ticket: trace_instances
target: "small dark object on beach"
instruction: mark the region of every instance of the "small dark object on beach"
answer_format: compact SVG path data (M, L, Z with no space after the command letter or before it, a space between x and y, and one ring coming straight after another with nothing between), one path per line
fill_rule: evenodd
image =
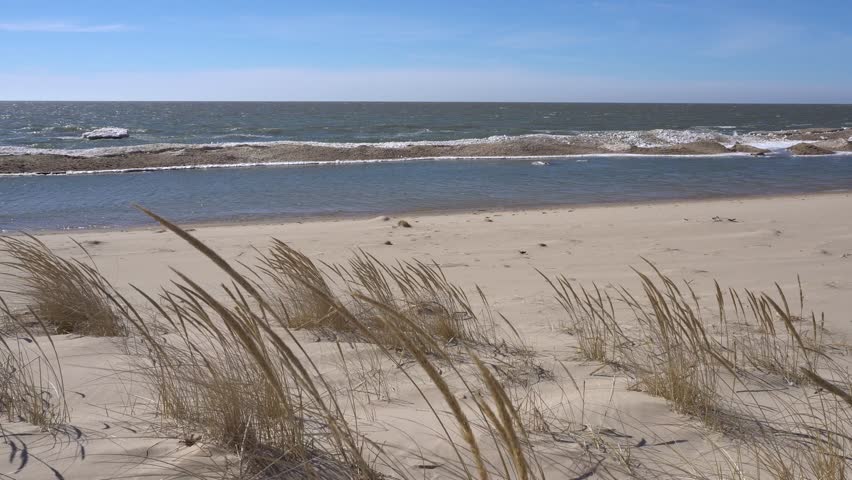
M493 222L493 219L486 217L485 220L487 222Z
M100 240L92 240L84 242L85 245L97 246L103 244L104 242Z
M384 245L393 245L393 243L389 240L388 240L384 242Z
M545 243L539 243L538 245L541 247L547 247L547 244Z
M725 221L733 223L738 223L739 221L738 219L734 218L722 218L718 216L713 216L715 217L712 217L713 222L717 222L717 223L721 222L725 222Z
M404 228L412 228L412 225L408 222L405 220L400 220L397 225Z
M179 443L188 447L190 447L194 445L199 442L202 438L201 434L197 436L194 434L190 434L190 436L186 438L179 440L178 444Z
M522 255L526 255L527 253L527 251L525 250L521 250L518 252Z

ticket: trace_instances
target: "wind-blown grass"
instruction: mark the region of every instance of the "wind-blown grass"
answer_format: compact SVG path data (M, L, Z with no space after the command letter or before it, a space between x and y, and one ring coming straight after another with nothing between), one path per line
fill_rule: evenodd
M35 237L0 237L0 251L12 258L2 264L10 271L4 273L16 280L19 289L11 293L23 296L34 315L53 328L56 334L66 334L71 333L94 336L121 336L125 334L125 327L121 322L122 315L116 311L113 299L114 289L96 268L81 261L65 259L57 255Z
M395 319L369 302L359 300L359 296L374 299L403 313L417 325L445 344L496 345L494 320L487 310L487 301L480 292L487 313L483 316L478 315L464 291L449 281L440 266L435 263L413 262L400 262L395 265L386 264L366 252L360 251L349 262L348 266L329 265L328 269L336 281L341 284L345 301L335 294L326 275L309 257L278 240L274 240L269 252L260 256L259 282L268 286L264 289L271 305L278 310L289 328L313 330L333 335L364 337L351 319L355 316L362 325L372 333L372 341L397 349L404 347L397 337L389 333L384 324Z
M155 413L184 437L225 448L240 458L240 471L251 478L364 479L446 477L468 479L525 479L642 476L660 478L845 478L850 450L852 383L825 352L825 330L812 314L806 322L801 292L799 314L791 314L786 295L716 290L716 301L706 308L689 285L676 283L653 266L650 274L638 272L641 294L624 289L583 288L562 277L549 281L566 315L566 330L577 338L578 351L585 361L607 363L635 389L665 399L672 409L700 420L742 445L743 457L730 457L710 475L688 465L645 465L633 455L632 440L608 440L608 429L577 418L555 418L586 410L585 379L581 388L567 367L561 379L549 374L539 377L551 391L569 378L582 403L554 409L553 397L541 396L528 385L511 379L513 362L532 362L507 345L520 343L520 334L502 338L484 294L480 310L471 305L463 289L449 281L437 263L385 262L360 251L345 266L323 265L278 240L255 269L243 265L239 270L183 229L154 214L148 213L219 267L230 281L214 291L177 271L177 280L154 296L137 289L147 308L137 309L94 270L79 262L63 260L33 239L20 239L17 250L36 249L35 257L15 257L5 266L20 265L20 258L35 258L62 275L63 298L80 297L87 303L104 306L144 347L140 366L153 393ZM440 437L438 449L451 454L422 472L370 440L362 425L382 425L383 418L359 418L351 357L345 351L348 340L363 345L393 367L380 366L377 375L397 374L410 381L420 398L405 398L413 407L432 413L429 428ZM68 418L61 397L61 372L36 368L47 355L32 340L43 331L61 331L56 321L42 320L46 308L30 306L40 332L2 307L22 336L0 331L0 411L8 417L19 417L48 428ZM315 354L336 347L340 358L339 371L330 371ZM306 345L301 330L325 332L339 341ZM384 379L372 379L368 395L393 401ZM30 278L30 273L13 266L16 278ZM595 470L609 458L616 461L612 468ZM577 470L571 465L585 462L593 467ZM371 369L382 360L367 358Z
M269 304L259 290L218 255L188 233L165 219L146 211L150 215L189 243L225 271L235 283L222 287L233 306L225 305L188 277L179 273L178 292L163 292L164 307L151 297L142 293L178 334L176 345L155 333L140 315L128 319L149 345L150 381L159 394L161 411L187 428L202 431L215 442L236 449L254 474L271 475L290 472L305 478L379 478L365 457L366 447L360 435L350 427L337 401L336 394L287 328L287 318Z
M690 285L679 286L650 263L653 272L651 276L637 271L643 294L635 295L625 288L616 288L614 295L594 288L590 291L571 284L563 277L548 281L567 315L568 331L577 337L578 350L584 358L609 364L634 378L636 388L666 399L674 410L698 418L706 424L738 438L747 438L757 472L767 472L777 478L844 478L849 465L849 440L852 429L848 372L838 366L824 351L824 329L813 313L809 322L802 322L802 314L792 315L784 292L776 283L777 296L729 290L726 295L716 283L715 320L703 318L701 302ZM805 388L812 384L837 396L840 400L827 399L823 393L815 398ZM842 380L841 386L814 373L817 368ZM804 312L804 297L799 286L800 311ZM733 314L727 309L726 296L733 307Z
M252 463L251 471L259 475L288 470L308 478L328 478L331 474L346 478L379 478L372 465L381 457L350 423L333 389L288 327L292 314L268 301L268 297L218 255L179 227L153 214L146 212L194 246L229 274L234 284L223 288L229 301L227 306L182 273L175 292L164 291L158 300L142 293L176 334L159 335L134 309L130 322L148 346L149 380L159 394L159 409L186 429L203 432L218 443L234 448ZM468 352L489 392L492 404L464 379L464 375L454 366L449 367L465 385L493 441L501 447L502 469L493 470L480 450L472 422L434 362L451 360L444 350L448 337L438 334L431 324L406 316L415 310L403 310L360 293L354 295L357 301L378 313L365 321L348 310L315 275L300 276L293 273L306 269L316 271L300 254L279 244L279 259L290 265L287 293L300 292L347 324L349 329L378 345L393 359L396 346L403 346L436 386L450 410L467 448L454 446L462 478L537 478L525 428L502 385L472 352ZM442 291L445 280L428 267L414 268L409 274L425 276L405 284ZM423 397L436 417L451 445L455 445L454 434L424 393ZM267 268L277 268L274 262L265 262ZM450 292L456 302L460 291ZM472 462L473 472L466 466Z
M10 422L25 421L49 431L54 429L68 420L69 415L65 400L65 389L59 360L51 338L44 324L38 323L34 326L30 326L10 310L7 304L0 298L0 418L4 417ZM40 335L50 346L50 350L45 350L38 338ZM2 431L2 421L0 421L0 431Z

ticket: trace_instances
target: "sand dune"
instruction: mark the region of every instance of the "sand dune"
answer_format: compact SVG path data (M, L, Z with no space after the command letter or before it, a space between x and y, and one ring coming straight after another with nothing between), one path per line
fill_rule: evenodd
M531 389L555 412L566 406L586 416L563 419L576 433L567 444L546 440L559 437L545 434L539 446L546 478L571 478L597 471L601 476L628 477L630 471L612 450L614 444L630 452L638 476L677 477L679 471L657 472L659 465L692 463L697 471L727 464L724 456L740 453L738 439L710 429L696 418L674 412L664 399L634 389L629 376L580 358L576 337L561 330L566 316L539 272L605 288L620 284L638 292L640 283L631 266L647 271L643 258L653 262L672 278L685 280L711 308L716 278L726 286L773 292L777 281L787 292L797 291L799 275L809 308L825 313L825 327L832 344L844 345L852 331L847 315L852 308L852 197L847 193L824 195L515 211L481 211L458 214L274 224L196 226L192 233L231 262L254 263L255 249L265 250L276 237L317 261L343 264L360 248L385 262L413 259L438 262L449 279L475 297L474 286L482 287L493 308L508 318L535 355L535 364L549 375L530 374L519 391ZM177 467L196 472L219 471L230 457L206 441L179 443L193 432L176 432L154 414L156 401L141 383L137 357L145 348L138 342L57 334L54 339L62 367L73 429L60 436L59 442L22 422L1 423L12 443L0 445L3 461L0 472L13 478L136 478L152 473L164 478ZM177 277L170 267L188 275L217 293L228 277L206 258L171 233L159 228L127 231L93 231L38 235L57 254L86 260L75 241L85 246L101 273L153 319L157 315L129 285L153 293ZM452 452L440 440L435 422L410 383L391 367L386 386L390 398L374 399L361 409L361 427L372 440L382 443L408 471L426 478L448 478ZM344 383L337 344L302 329L295 334L328 377ZM355 359L370 347L357 344L342 345L350 369L359 368ZM610 444L607 452L589 435L590 446L576 443L582 432L596 432ZM440 399L436 387L415 371L428 397ZM5 294L14 311L23 309L23 297ZM16 289L12 279L0 276L0 290ZM563 371L563 365L582 386L579 392ZM20 451L25 442L30 459L23 462ZM462 398L465 392L455 383L452 390ZM397 226L404 218L412 228Z

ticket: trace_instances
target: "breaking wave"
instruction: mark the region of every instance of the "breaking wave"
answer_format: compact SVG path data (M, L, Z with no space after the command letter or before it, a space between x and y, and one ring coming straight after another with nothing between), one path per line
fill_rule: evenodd
M120 155L143 152L152 153L170 150L213 149L246 146L266 147L283 145L351 149L366 147L389 149L400 149L414 147L453 147L472 145L497 145L525 141L538 141L554 144L560 143L589 145L616 152L633 146L643 148L668 147L697 142L716 142L729 147L737 143L745 143L759 148L782 149L800 142L769 133L736 135L707 130L687 130L657 129L645 131L606 131L565 134L538 133L522 135L499 135L482 138L472 138L452 140L407 140L376 142L330 142L285 140L265 141L261 140L229 141L210 143L154 143L150 144L67 149L55 148L40 148L28 146L0 146L0 155L57 155L71 157L92 157ZM268 136L234 133L220 136L224 140L230 137L259 139ZM83 130L75 126L66 126L63 131Z

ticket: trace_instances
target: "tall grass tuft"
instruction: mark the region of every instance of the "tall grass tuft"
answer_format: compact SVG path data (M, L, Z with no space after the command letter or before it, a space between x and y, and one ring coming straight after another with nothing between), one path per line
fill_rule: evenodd
M402 312L411 323L443 344L492 345L496 343L495 326L492 317L488 312L487 300L481 295L486 311L486 315L477 315L463 289L449 281L438 263L410 262L399 262L395 265L386 264L366 252L360 251L350 260L348 269L340 268L334 269L345 283L356 302L353 310L359 314L365 323L379 332L388 332L383 324L397 320L396 315L388 315L385 309L376 308L374 303L359 300L363 297L372 299L398 312ZM384 334L380 336L382 343L398 348L402 346L395 335ZM411 330L405 325L396 325L404 331Z
M824 329L814 314L804 321L804 296L799 285L799 315L793 315L783 290L776 284L777 296L747 291L723 290L716 284L715 305L705 310L689 283L680 286L649 262L653 275L636 271L641 283L641 296L619 287L613 297L594 288L591 293L561 277L549 282L568 317L568 331L577 337L578 349L585 358L613 365L636 380L636 388L666 399L674 410L697 418L706 424L746 441L756 463L754 469L776 478L793 479L817 478L844 479L848 468L852 423L849 373L825 353ZM816 371L829 372L834 380L828 380ZM703 318L707 311L717 312L713 319ZM815 393L808 386L819 387Z
M567 321L563 326L566 331L576 337L578 341L578 349L583 359L605 363L620 363L621 346L628 340L620 326L616 321L613 301L610 295L594 285L590 291L581 286L578 291L564 276L557 276L553 281L539 270L540 274L555 292L555 297L568 316Z
M269 302L285 319L286 326L296 329L308 329L338 335L366 338L350 318L354 317L371 333L372 341L397 349L405 348L397 337L389 333L384 323L395 319L372 304L359 299L362 295L402 312L417 325L444 344L484 345L496 343L495 326L491 315L478 315L463 290L449 281L440 266L434 263L415 262L400 262L395 265L386 264L366 252L360 251L349 261L348 266L327 265L329 274L324 273L309 257L278 240L274 240L269 252L261 255L258 276ZM338 296L331 287L334 283L327 279L329 275L343 287Z
M239 451L250 466L249 471L262 478L287 472L295 478L380 478L372 466L382 456L355 429L340 404L339 396L289 329L292 316L269 300L268 296L202 243L177 226L153 214L146 212L197 248L230 275L233 284L223 287L228 302L221 301L180 272L174 291L164 291L157 300L141 292L173 333L163 335L133 309L129 320L148 346L148 378L159 394L159 409L185 430L203 433L210 440ZM542 478L519 413L498 381L472 351L468 351L490 400L468 382L473 379L449 361L449 368L466 387L475 414L488 433L485 438L499 446L500 467L494 467L480 450L476 424L449 386L436 361L451 360L446 350L448 338L428 322L408 316L419 312L414 308L401 309L387 297L376 299L355 292L353 300L372 309L372 316L359 316L342 304L316 275L296 275L304 269L315 271L298 252L276 245L293 261L287 292L300 292L339 317L349 330L378 345L411 380L435 416L459 460L455 473L461 478ZM399 362L396 347L404 347L437 388L456 422L465 446L456 445L456 434L413 377ZM406 285L412 289L406 298L415 299L414 286L441 291L449 284L431 267L414 267L408 274L425 276ZM393 459L382 464L395 465ZM406 472L396 472L408 479Z
M327 478L379 479L367 458L371 451L368 444L348 422L338 401L336 391L325 379L288 327L288 316L271 304L260 290L211 249L177 226L153 213L144 211L192 245L229 275L233 283L222 287L228 302L222 302L181 272L174 292L164 291L159 301L140 291L175 333L162 336L136 310L129 320L148 346L148 378L159 397L159 409L185 429L201 433L210 441L238 451L249 472L260 477Z
M39 322L34 326L30 326L19 316L12 312L6 303L0 298L0 417L10 421L25 421L49 431L66 422L69 416L65 400L65 390L59 360L48 331L44 324ZM43 348L39 336L51 346L51 354ZM2 420L0 420L0 431L2 431Z
M341 333L352 333L353 329L326 298L333 298L332 291L322 272L309 257L277 239L273 239L273 244L267 253L261 256L259 269L262 278L272 284L269 297L271 305L278 310L280 315L285 318L288 327L298 329L310 329Z
M12 259L1 264L10 270L4 273L18 282L19 290L11 292L23 296L34 314L58 334L71 333L94 336L122 336L127 332L121 320L122 316L116 309L113 302L115 290L96 268L81 261L65 259L57 255L36 238L29 236L24 238L0 237L0 251Z

